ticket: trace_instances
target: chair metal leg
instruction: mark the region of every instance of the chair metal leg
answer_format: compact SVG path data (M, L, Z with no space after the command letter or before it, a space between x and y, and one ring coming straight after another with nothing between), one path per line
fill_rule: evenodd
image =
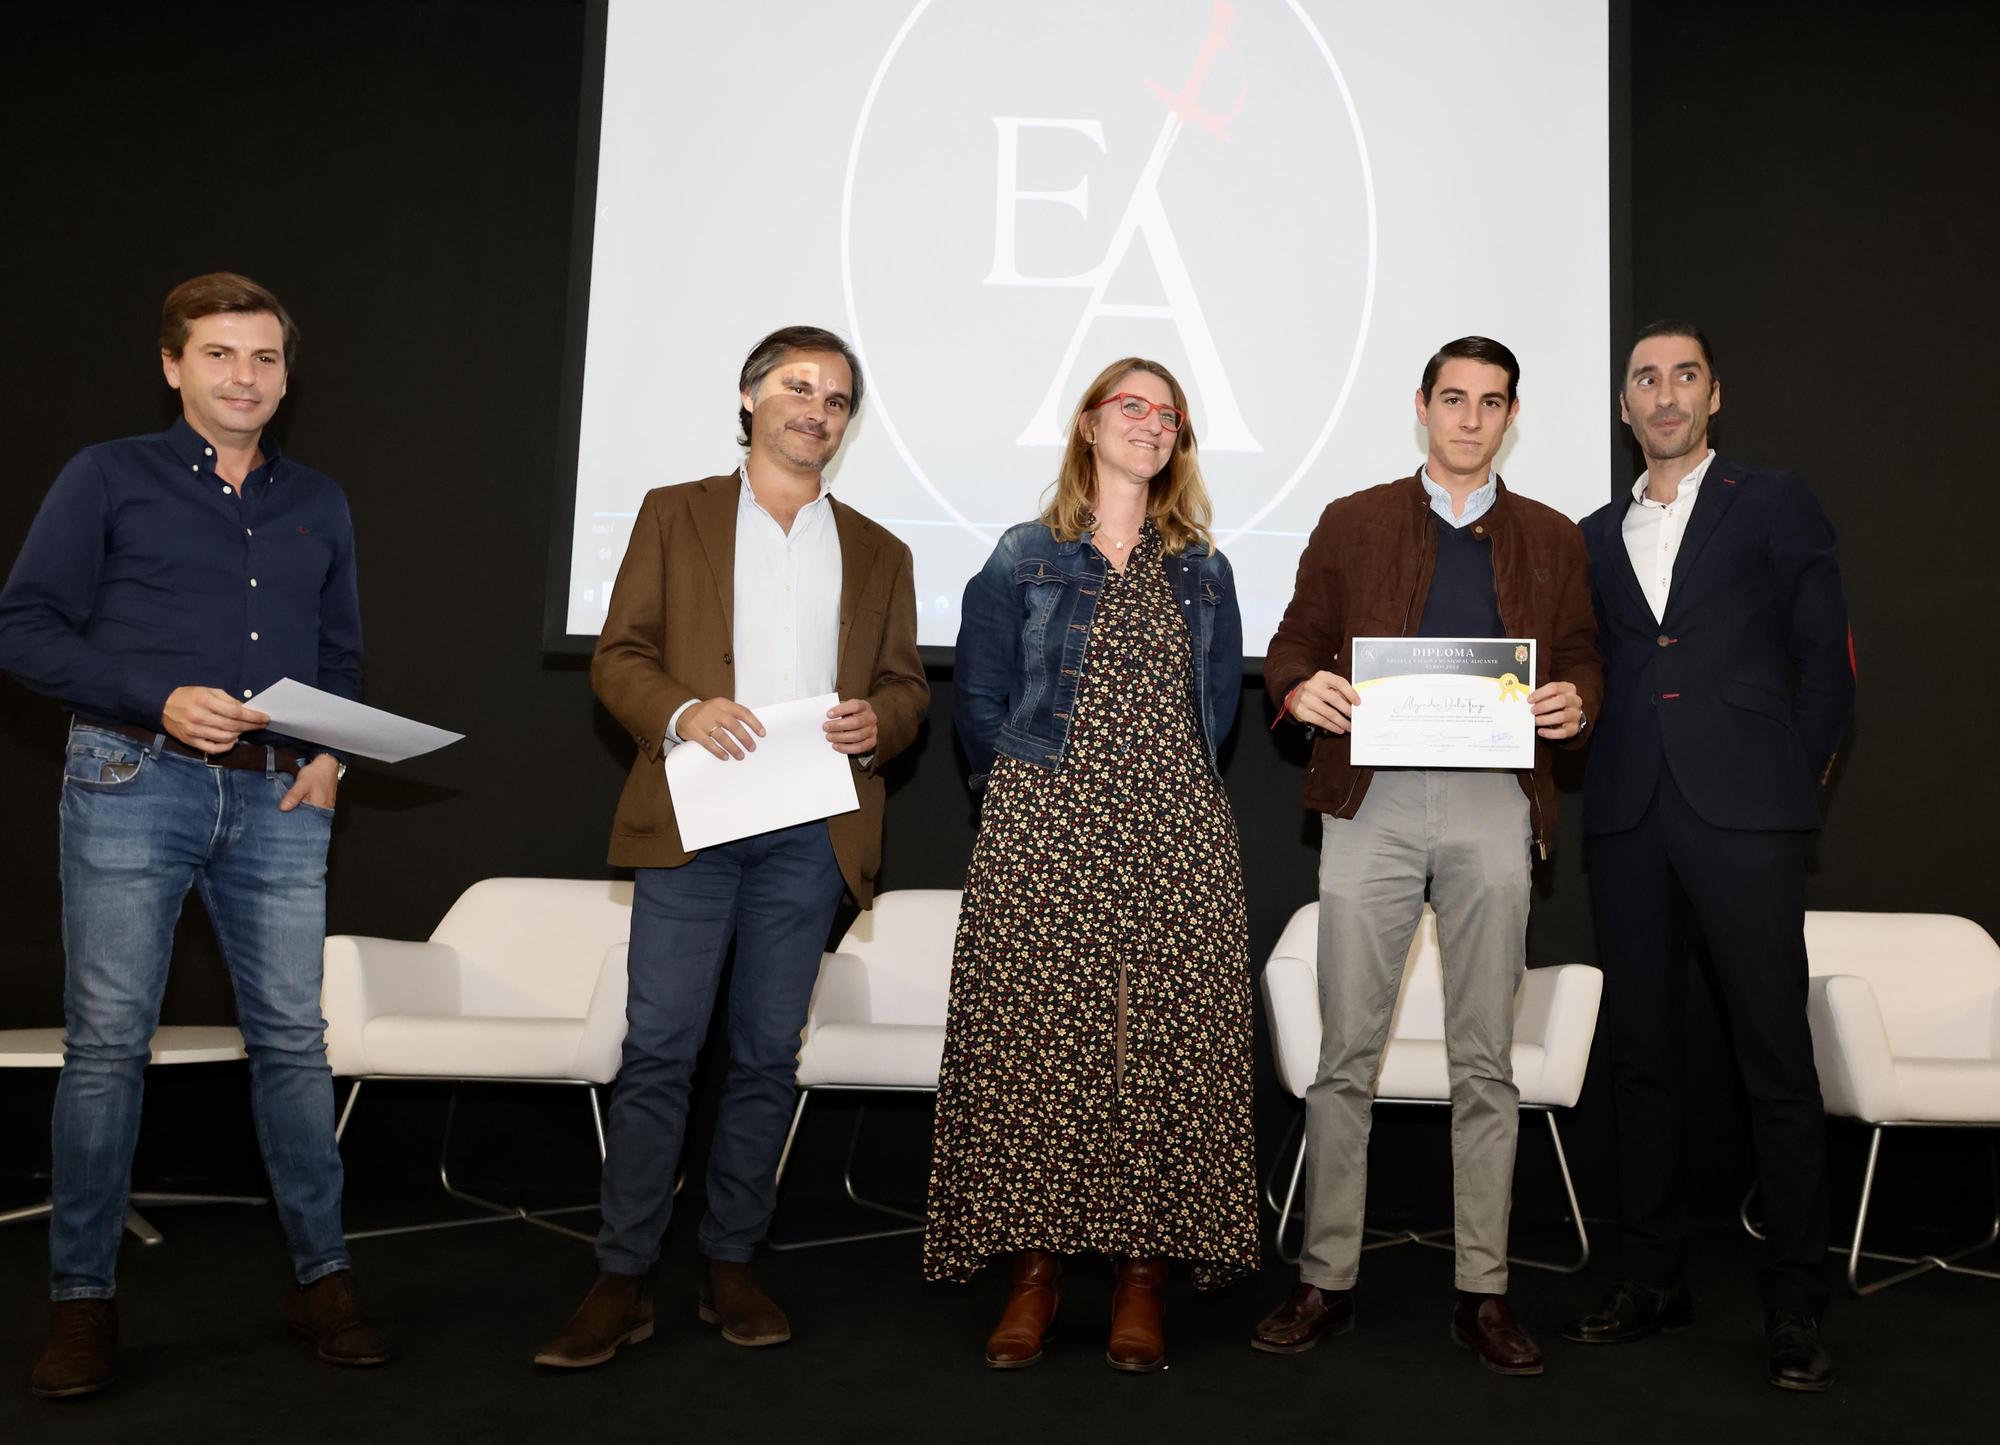
M1946 1253L1909 1256L1862 1249L1879 1163L1886 1123L1873 1125L1851 1240L1845 1245L1829 1244L1829 1253L1845 1253L1847 1260L1845 1273L1849 1288L1858 1298L1871 1295L1891 1286L1934 1271L2000 1280L2000 1271L1982 1269L1957 1262L2000 1243L2000 1142L1989 1139L1988 1175L1995 1214L1985 1237ZM1745 1231L1762 1242L1767 1236L1752 1217L1751 1206L1759 1188L1754 1181L1746 1192L1738 1216ZM1907 1267L1865 1284L1860 1281L1860 1261L1864 1259Z
M857 1191L853 1178L854 1162L866 1115L866 1104L858 1106L843 1165L843 1188L848 1199L859 1207L913 1222L899 1227L804 1240L782 1241L767 1237L766 1246L775 1251L782 1252L923 1233L923 1214L866 1198ZM776 1179L781 1180L811 1089L802 1089L777 1169Z
M52 1212L52 1203L47 1200L41 1203L12 1209L0 1213L0 1226L13 1223L48 1217Z
M1551 1261L1516 1255L1509 1255L1510 1263L1565 1274L1579 1273L1588 1265L1591 1255L1591 1245L1556 1118L1553 1110L1543 1110L1555 1156L1564 1186L1570 1217L1574 1225L1578 1248L1576 1256L1570 1261Z
M125 1228L143 1243L150 1246L162 1243L164 1238L161 1232L137 1210L128 1206L125 1218Z
M1278 1211L1277 1225L1274 1234L1274 1247L1282 1261L1296 1266L1303 1254L1303 1236L1299 1250L1288 1253L1285 1246L1285 1237L1305 1161L1305 1142L1301 1124L1298 1146L1286 1193ZM1283 1156L1282 1151L1279 1157L1281 1163Z
M1867 1296L1914 1277L1933 1271L1970 1275L2000 1281L2000 1272L1956 1263L1961 1259L2000 1243L2000 1156L1989 1141L1989 1183L1992 1187L1995 1213L1986 1237L1949 1253L1918 1256L1903 1256L1864 1250L1862 1246L1884 1127L1878 1124L1873 1130L1852 1239L1847 1251L1846 1279L1850 1288L1857 1296ZM1860 1261L1864 1258L1908 1267L1863 1285L1860 1280Z
M1576 1256L1567 1260L1552 1260L1513 1254L1507 1256L1510 1264L1570 1275L1585 1270L1591 1257L1591 1244L1558 1125L1553 1109L1536 1109L1544 1115L1562 1182L1577 1243ZM1427 1230L1364 1228L1364 1234L1370 1240L1361 1247L1364 1252L1412 1243L1440 1250L1455 1250L1454 1227L1445 1226ZM1283 1237L1293 1197L1289 1191L1278 1224L1278 1254L1288 1263L1297 1263L1298 1255L1284 1252ZM1295 1191L1304 1156L1304 1144L1301 1140L1298 1164L1294 1168L1293 1187Z
M484 1198L462 1189L451 1181L448 1164L449 1147L454 1130L458 1099L458 1085L454 1083L448 1102L446 1122L438 1159L438 1178L445 1194L487 1212L480 1215L427 1223L346 1232L348 1240L380 1237L517 1221L593 1244L596 1236L553 1222L550 1216L595 1210L596 1202L536 1210ZM600 1101L594 1084L588 1087L596 1140L601 1165L607 1153ZM361 1081L355 1080L336 1128L336 1140L343 1135L360 1089Z
M774 1185L781 1185L794 1141L809 1099L812 1093L811 1088L801 1088L789 1128L781 1152L774 1176Z
M1292 1141L1303 1134L1304 1117L1302 1110L1293 1121L1285 1134L1270 1168L1266 1173L1262 1188L1264 1204L1275 1213L1281 1212L1281 1204L1275 1190L1275 1181L1283 1166L1283 1160L1291 1154Z
M363 1081L357 1078L351 1081L350 1089L336 1124L335 1133L336 1146L341 1142L361 1091Z

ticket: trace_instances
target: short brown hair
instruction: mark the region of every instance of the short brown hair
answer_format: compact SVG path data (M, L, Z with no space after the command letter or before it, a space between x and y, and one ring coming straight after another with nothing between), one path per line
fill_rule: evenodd
M237 273L217 272L196 276L170 290L163 305L159 345L164 354L178 358L186 346L192 322L206 316L224 313L248 314L267 313L276 317L281 327L286 370L293 368L299 335L292 319L276 295L254 281Z
M807 325L780 328L760 340L747 356L739 374L739 391L752 391L794 351L835 353L841 356L850 370L852 386L848 415L850 419L860 413L865 387L862 368L858 357L845 340L831 330ZM750 446L751 414L739 406L739 446Z

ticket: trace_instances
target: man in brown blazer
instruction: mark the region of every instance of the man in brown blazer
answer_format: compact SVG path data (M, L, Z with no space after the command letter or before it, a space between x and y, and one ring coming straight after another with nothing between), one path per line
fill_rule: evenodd
M542 1366L589 1367L653 1333L653 1308L646 1284L671 1213L692 1077L732 935L736 952L728 1010L729 1053L698 1236L706 1264L698 1311L736 1345L771 1345L790 1338L786 1315L752 1280L748 1265L775 1209L775 1170L791 1113L799 1042L824 945L843 891L868 907L879 862L884 791L878 767L913 742L929 700L917 644L911 552L898 538L833 498L823 474L863 396L861 367L841 338L814 327L776 331L753 348L739 375L743 463L736 472L649 492L637 516L592 666L593 688L639 747L616 812L609 862L636 869L625 1045L608 1121L596 1282L564 1328L535 1355ZM702 746L720 760L745 759L764 731L753 707L838 692L823 726L831 748L852 758L859 810L700 849L684 849L663 770L664 754L675 745Z

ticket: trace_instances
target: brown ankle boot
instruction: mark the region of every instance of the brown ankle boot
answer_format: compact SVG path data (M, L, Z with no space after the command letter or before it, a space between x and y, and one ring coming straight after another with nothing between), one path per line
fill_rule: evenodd
M311 1340L319 1358L327 1363L346 1366L375 1366L388 1362L391 1350L384 1334L365 1317L350 1270L342 1269L292 1290L285 1302L286 1318L293 1331Z
M1033 1365L1042 1358L1044 1339L1059 1306L1060 1257L1042 1250L1026 1250L1014 1255L1011 1274L1012 1284L1006 1307L986 1346L985 1363L993 1369L1018 1369Z
M115 1353L118 1330L115 1300L107 1298L82 1298L52 1303L45 1344L31 1371L30 1386L32 1394L45 1398L65 1398L94 1393L110 1386L115 1380Z
M1113 1298L1113 1315L1106 1361L1115 1369L1128 1372L1153 1372L1166 1366L1163 1318L1163 1291L1167 1273L1165 1261L1158 1258L1132 1259L1121 1262Z
M787 1316L754 1280L748 1264L710 1259L705 1262L704 1280L698 1295L698 1317L702 1322L720 1325L723 1338L732 1344L753 1347L781 1344L792 1338Z
M622 1345L644 1342L654 1334L653 1304L641 1276L607 1272L600 1273L581 1303L555 1337L543 1345L534 1356L534 1364L555 1368L586 1368L608 1362Z

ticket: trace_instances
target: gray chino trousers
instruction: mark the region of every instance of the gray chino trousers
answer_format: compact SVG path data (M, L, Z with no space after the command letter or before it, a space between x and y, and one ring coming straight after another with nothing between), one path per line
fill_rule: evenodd
M1300 1280L1324 1289L1350 1289L1356 1280L1363 1239L1367 1153L1374 1088L1404 969L1427 890L1438 922L1452 1119L1456 1284L1460 1290L1500 1294L1507 1288L1507 1240L1518 1123L1518 1095L1510 1068L1515 996L1525 964L1525 932L1530 902L1530 804L1513 772L1383 769L1375 773L1355 819L1324 817L1320 868L1319 977L1324 1033L1317 1074L1304 1099L1308 1197Z

